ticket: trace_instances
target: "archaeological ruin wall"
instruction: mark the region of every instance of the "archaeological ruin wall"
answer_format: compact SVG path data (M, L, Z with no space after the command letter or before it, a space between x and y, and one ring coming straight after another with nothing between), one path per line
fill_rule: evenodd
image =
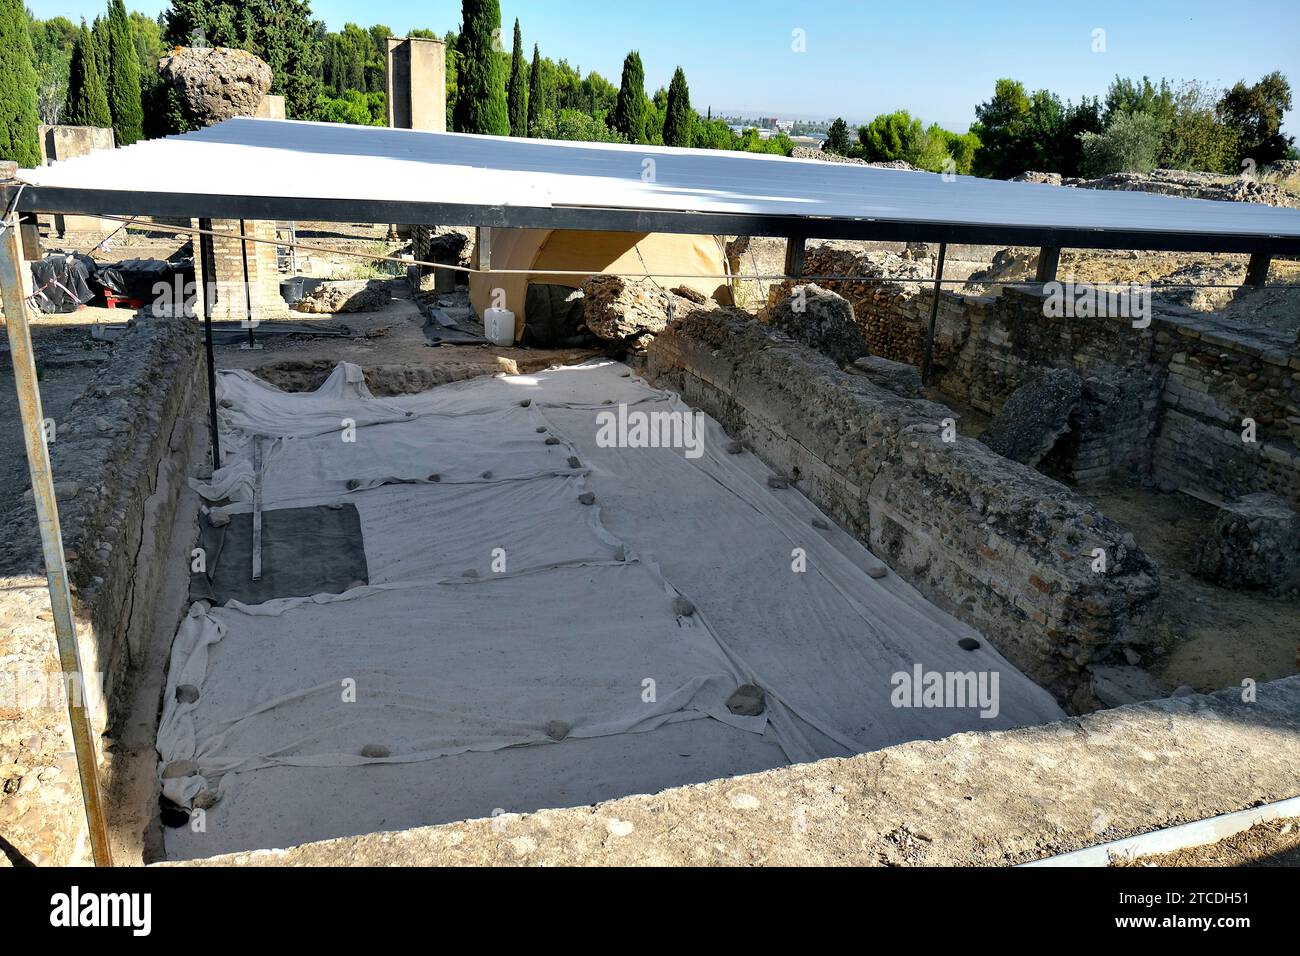
M1150 638L1143 619L1158 589L1153 566L1127 532L1066 487L967 438L945 440L943 424L954 412L936 402L902 397L860 376L840 370L833 361L736 311L721 309L687 314L654 339L647 354L647 376L717 418L727 430L798 487L931 600L988 635L1017 666L1064 701L1086 710L1087 666L1121 660L1124 648L1142 648ZM1106 554L1105 572L1095 570L1099 553Z
M1084 380L1086 401L1072 431L1042 464L1043 471L1086 489L1136 476L1150 475L1156 481L1218 502L1254 492L1273 492L1300 508L1300 348L1287 334L1264 328L1244 328L1210 314L1158 304L1148 326L1128 316L1055 315L1045 307L1047 295L1035 286L1006 286L996 298L941 292L933 350L934 382L948 397L984 412L995 413L1013 392L1048 369L1074 369ZM925 284L851 280L820 282L849 300L873 354L920 367L933 294ZM810 249L804 274L885 277L877 258L836 249Z

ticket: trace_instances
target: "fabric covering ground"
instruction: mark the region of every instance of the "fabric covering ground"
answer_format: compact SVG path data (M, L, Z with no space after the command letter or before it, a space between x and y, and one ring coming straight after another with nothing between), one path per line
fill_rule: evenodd
M370 583L338 594L301 595L255 605L194 603L175 639L158 744L163 792L179 805L205 807L201 824L166 831L167 856L176 859L599 800L966 731L1000 729L1061 719L1058 705L969 628L934 607L892 573L875 580L879 561L792 488L771 488L769 470L751 454L727 454L728 437L702 414L702 454L689 458L682 448L605 447L598 417L614 409L690 413L675 395L649 387L616 362L594 362L522 376L473 379L409 396L373 399L355 366L341 365L316 393L285 393L241 371L218 379L225 466L197 490L232 514L251 510L253 435L264 435L263 500L267 509L353 503L360 517ZM997 715L981 717L979 707L894 707L891 676L923 670L997 674ZM737 716L725 704L739 684L761 686L768 705L760 716ZM981 642L973 652L956 643L971 636Z

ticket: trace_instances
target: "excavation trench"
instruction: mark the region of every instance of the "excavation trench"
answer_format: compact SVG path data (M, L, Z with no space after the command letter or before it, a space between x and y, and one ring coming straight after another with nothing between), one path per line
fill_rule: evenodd
M744 449L713 419L610 360L513 376L482 377L407 395L373 398L358 367L343 364L315 391L286 393L246 372L223 372L218 380L225 466L197 488L212 508L200 521L229 530L251 522L261 500L263 575L299 592L192 603L173 644L158 739L166 858L177 860L550 807L573 806L967 731L1003 729L1060 719L1062 708L973 628L931 603L750 450ZM311 588L286 568L296 547L309 562L329 547L362 555L362 567ZM201 583L248 578L250 538L238 533L211 555Z

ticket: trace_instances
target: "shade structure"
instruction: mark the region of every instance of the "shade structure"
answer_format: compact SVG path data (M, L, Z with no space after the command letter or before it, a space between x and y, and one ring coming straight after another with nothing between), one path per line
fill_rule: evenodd
M18 203L20 211L261 219L305 219L681 233L965 242L1088 248L1126 248L1300 254L1300 210L1170 197L1137 192L1085 190L734 152L616 144L574 143L238 117L207 129L92 154L19 174L27 185Z

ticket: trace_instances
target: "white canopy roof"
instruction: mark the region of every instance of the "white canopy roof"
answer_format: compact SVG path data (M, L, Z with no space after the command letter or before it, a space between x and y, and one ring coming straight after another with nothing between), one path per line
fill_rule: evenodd
M257 218L301 218L710 233L1008 242L1037 245L1300 252L1300 211L1249 204L1182 199L1137 192L1088 190L996 181L725 151L548 141L238 117L207 129L89 155L18 174L29 185L19 205L22 210Z

